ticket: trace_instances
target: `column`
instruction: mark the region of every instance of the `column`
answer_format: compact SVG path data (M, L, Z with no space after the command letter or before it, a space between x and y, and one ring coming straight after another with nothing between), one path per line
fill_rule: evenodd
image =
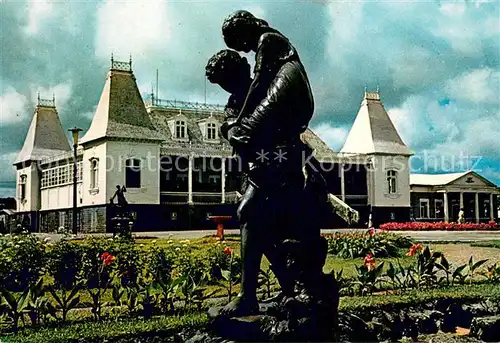
M193 164L194 158L190 154L189 158L188 167L188 203L191 204L193 203L192 193L192 186L193 180L192 181L193 174L192 176L193 168Z
M464 208L463 197L463 192L460 192L460 209Z
M341 198L344 203L345 201L345 185L344 168L344 164L342 163L340 164L340 168L341 186Z
M225 183L226 175L225 166L226 158L222 157L224 158L221 158L221 203L225 204Z
M476 223L479 223L480 221L479 204L479 194L477 191L475 194L475 217Z
M448 198L448 194L445 190L444 195L444 220L445 222L449 222L449 211Z
M490 220L493 221L495 220L494 207L494 200L493 193L490 193Z

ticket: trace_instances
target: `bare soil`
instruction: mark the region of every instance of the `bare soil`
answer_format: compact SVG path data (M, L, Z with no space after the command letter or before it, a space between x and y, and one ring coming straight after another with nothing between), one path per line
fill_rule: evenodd
M488 266L495 263L500 263L500 249L495 248L479 247L473 247L468 244L432 244L428 244L432 250L440 251L444 254L447 260L455 267L468 263L470 257L472 256L474 261L474 262L485 259L489 260L486 264Z

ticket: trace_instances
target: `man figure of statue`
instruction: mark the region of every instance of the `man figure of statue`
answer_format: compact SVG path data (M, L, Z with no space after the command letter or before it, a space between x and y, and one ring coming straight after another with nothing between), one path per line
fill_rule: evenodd
M301 64L296 61L288 61L276 73L276 78L270 83L271 87L262 101L247 97L247 92L252 82L249 74L250 68L247 61L234 51L223 50L210 59L206 68L206 75L210 82L218 84L231 94L226 107L227 120L220 129L245 162L252 162L248 173L249 185L238 209L238 217L241 223L243 271L241 292L237 298L223 309L221 313L239 316L258 312L258 304L256 296L257 280L262 254L266 254L280 283L284 298L292 298L294 294L294 278L284 267L286 258L284 249L276 248L286 240L298 241L302 247L308 247L307 262L302 260L301 265L308 265L301 271L307 274L304 278L314 283L320 275L326 253L326 247L320 237L320 218L310 216L304 208L309 209L316 204L326 203L326 193L322 177L308 171L308 183L303 172L304 157L311 153L310 149L300 141L300 134L306 129L313 110L312 95ZM246 99L248 114L238 117Z

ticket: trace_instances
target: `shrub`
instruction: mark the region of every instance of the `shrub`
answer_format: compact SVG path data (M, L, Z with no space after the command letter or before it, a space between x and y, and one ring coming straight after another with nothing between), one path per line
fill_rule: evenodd
M42 241L33 235L29 234L25 235L8 235L0 236L0 285L10 291L14 291L18 292L23 291L30 285L38 281L39 277L42 275L46 260L45 245Z
M143 253L134 242L122 237L121 239L115 239L115 244L110 248L109 252L117 257L115 262L117 273L122 285L124 287L137 285L138 277L144 269Z
M100 258L104 252L110 251L114 241L111 239L107 240L95 238L89 238L81 243L83 251L81 277L85 282L88 289L93 289L98 287L99 273L99 269L101 266L102 262ZM105 271L101 276L101 283L106 284L109 278L109 274Z
M380 230L401 231L430 231L434 230L449 231L463 231L486 230L500 230L500 225L494 222L475 224L477 223L466 223L462 224L447 222L410 222L400 223L393 222L380 225Z
M80 276L80 272L83 266L83 256L84 252L82 246L64 240L55 244L51 251L48 254L48 274L54 278L54 287L69 290L75 286Z
M342 258L352 258L363 257L369 254L373 255L375 257L395 257L403 255L400 250L408 248L412 245L412 241L410 238L390 233L375 233L373 230L366 233L336 233L332 235L324 235L328 243L328 252Z
M166 282L171 279L175 261L173 253L171 249L162 248L155 245L148 251L147 256L147 270L153 277L156 281L160 280Z
M209 260L206 258L206 254L195 251L190 251L191 249L176 247L175 251L179 254L176 263L176 270L179 277L189 277L194 283L198 285L203 283L209 280L211 275Z
M241 258L233 254L233 259L231 260L231 248L223 248L219 245L211 247L208 251L208 259L209 259L211 279L215 281L224 279L223 275L223 271L230 271L232 276L233 281L237 282L241 275Z

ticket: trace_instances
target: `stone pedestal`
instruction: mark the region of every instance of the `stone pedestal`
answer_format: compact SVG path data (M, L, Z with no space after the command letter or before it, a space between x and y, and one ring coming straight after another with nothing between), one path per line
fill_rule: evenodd
M111 217L111 221L113 236L117 236L125 238L132 238L132 230L134 222L133 219L128 216L123 216L119 215L112 218Z
M324 274L320 284L312 297L304 292L299 292L294 298L281 298L265 303L261 303L259 313L255 315L242 317L227 317L219 313L220 307L210 308L209 315L211 319L210 329L213 341L221 340L227 340L239 342L334 342L337 329L339 295L337 283L332 275Z

